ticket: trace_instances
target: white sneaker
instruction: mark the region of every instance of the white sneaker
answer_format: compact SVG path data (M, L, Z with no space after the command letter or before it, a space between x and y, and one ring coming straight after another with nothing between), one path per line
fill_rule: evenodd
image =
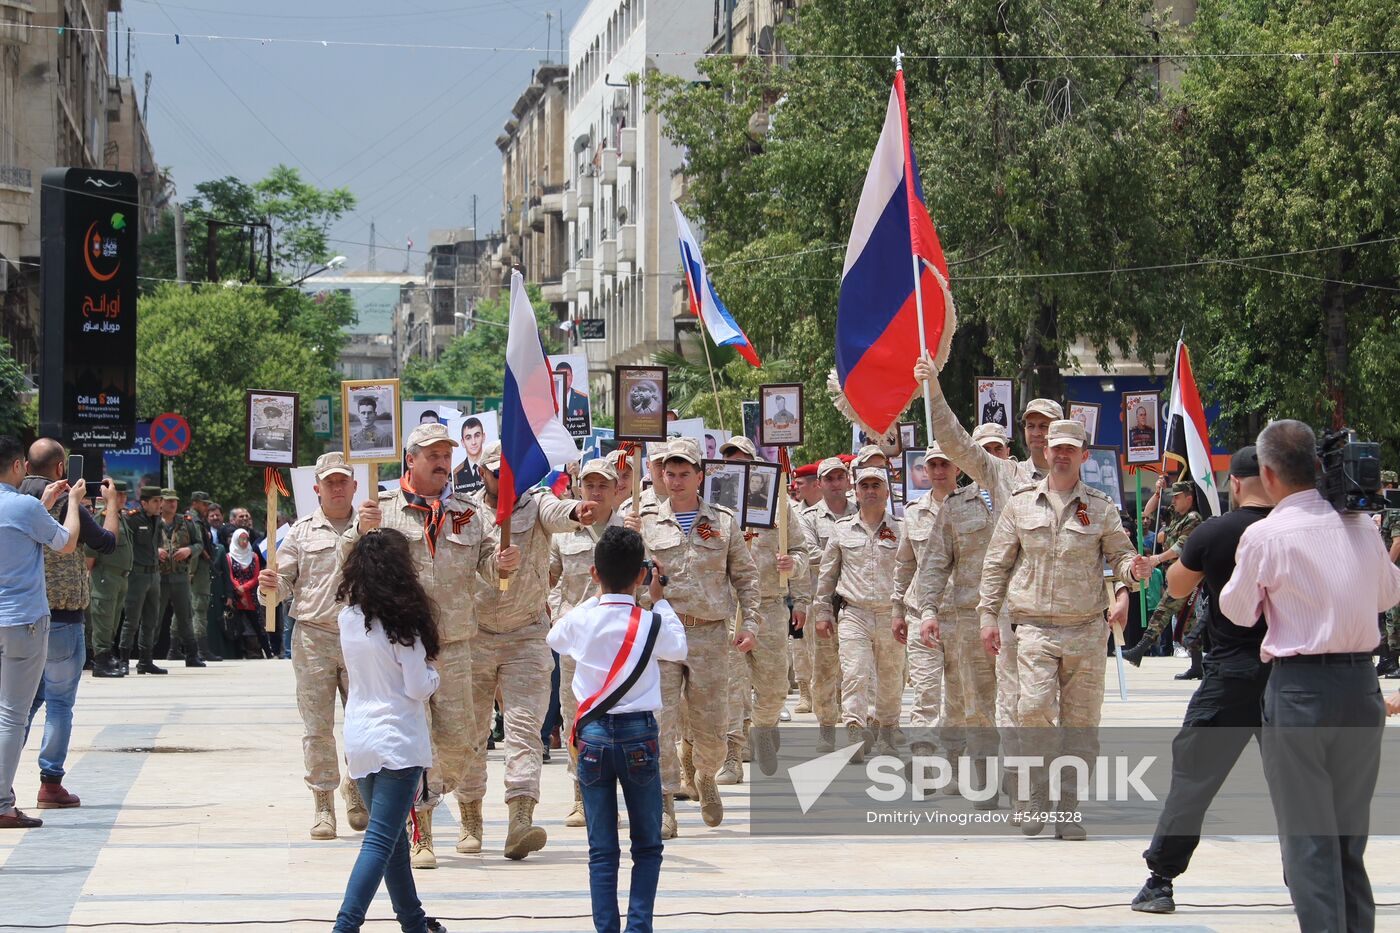
M785 705L781 710L778 718L780 722L791 722L792 718L792 714Z
M1190 653L1188 649L1180 643L1174 643L1173 648L1173 656L1177 658L1186 658L1190 657Z

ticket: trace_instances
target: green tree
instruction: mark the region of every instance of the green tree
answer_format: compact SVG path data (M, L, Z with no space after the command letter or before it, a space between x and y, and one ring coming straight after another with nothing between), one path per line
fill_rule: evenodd
M474 320L468 330L451 341L436 360L412 359L401 374L405 395L444 396L498 396L502 394L505 375L505 354L508 334L509 296L504 293L497 298L482 301L477 304ZM542 301L538 285L529 285L527 291L536 319L538 330L547 354L564 352L556 328L557 321L548 305Z
M1056 276L1065 271L1149 265L1180 257L1185 244L1174 214L1164 134L1170 115L1159 99L1154 72L1137 58L1085 59L1081 54L1166 51L1150 0L1104 5L1093 0L1049 0L1034 5L981 1L933 5L909 0L812 0L781 36L795 63L783 69L720 58L701 61L702 84L652 74L648 100L666 119L667 133L686 150L690 200L704 225L717 286L762 353L790 359L806 389L814 444L825 452L847 443L849 429L834 410L818 405L833 359L835 312L846 240L889 97L894 47L951 56L905 60L910 119L926 200L951 262L960 325L944 380L954 402L969 403L975 375L991 371L1015 373L1025 395L1061 396L1060 369L1069 365L1069 346L1082 339L1105 361L1115 350L1148 360L1170 348L1186 296L1180 282L1164 275Z
M297 335L280 329L280 313L260 289L244 286L165 286L142 299L138 345L138 415L147 419L167 410L182 413L192 426L190 449L176 462L175 473L182 492L202 487L226 504L254 504L262 500L262 472L245 464L245 390L256 388L299 392L304 400L332 393L339 378L319 360L315 349ZM304 404L300 431L303 462L311 461L311 429L309 406Z
M14 358L9 342L0 336L0 433L20 438L33 424L32 413L22 400L22 395L28 388L28 381L19 365Z
M1400 454L1400 424L1393 416L1393 388L1400 382L1400 63L1390 56L1331 54L1335 50L1393 49L1399 37L1393 4L1380 0L1350 0L1335 4L1273 4L1247 0L1202 0L1193 29L1193 52L1296 52L1300 55L1208 58L1193 61L1173 99L1184 194L1203 255L1220 257L1285 256L1214 265L1205 272L1199 370L1234 428L1233 439L1244 440L1269 417L1295 417L1318 424L1343 422L1386 444L1390 457Z

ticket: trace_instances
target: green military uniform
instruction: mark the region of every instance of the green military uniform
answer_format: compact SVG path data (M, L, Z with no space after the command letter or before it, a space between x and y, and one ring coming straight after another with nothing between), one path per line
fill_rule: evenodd
M1400 653L1400 605L1389 609L1385 614L1384 623L1385 646L1392 655ZM1380 529L1384 545L1388 554L1396 538L1400 531L1400 509L1386 508L1382 513ZM1396 473L1392 471L1383 471L1382 476L1383 481L1387 486L1396 484Z
M128 591L128 580L133 564L133 533L125 517L117 525L115 550L109 554L102 554L87 548L85 556L94 561L91 573L91 591L88 615L92 631L95 669L110 665L114 653L117 628ZM117 482L117 491L126 492L125 483Z
M1136 645L1124 653L1124 658L1135 664L1140 664L1140 659L1156 641L1166 627L1186 603L1188 598L1173 598L1164 591L1161 600L1150 618L1146 629ZM1204 520L1199 512L1193 510L1183 515L1176 515L1167 526L1161 537L1162 542L1161 553L1172 549L1179 556L1188 537ZM1171 495L1193 493L1191 482L1183 481L1171 485ZM1145 524L1155 523L1155 517L1144 516Z
M158 619L163 619L167 608L172 608L176 630L172 635L172 646L178 634L184 658L198 658L192 619L191 565L195 563L196 529L178 512L168 524L162 520L160 526L161 546L166 552L166 559L159 562L160 576L160 595ZM181 548L191 548L191 556L183 560L177 560L174 555ZM163 490L163 499L175 496L173 490Z
M193 554L189 564L191 572L192 622L195 636L202 652L207 656L211 652L208 640L208 623L212 584L214 548L211 529L193 508L184 516L191 528ZM209 502L209 495L203 492L194 492L191 498L192 502Z
M146 514L139 505L136 510L127 512L125 523L129 529L132 548L132 565L127 581L127 592L125 602L125 623L122 634L124 657L129 660L137 652L138 644L143 663L151 660L159 622L160 583L157 551L160 546L161 518ZM141 487L141 499L159 498L161 493L159 487Z

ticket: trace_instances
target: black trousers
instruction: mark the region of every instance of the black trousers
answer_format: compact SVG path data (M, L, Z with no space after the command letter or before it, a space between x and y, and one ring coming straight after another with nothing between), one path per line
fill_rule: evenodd
M1189 701L1182 728L1173 741L1172 780L1152 841L1144 856L1151 871L1166 878L1174 878L1185 872L1198 845L1205 814L1253 735L1257 740L1262 721L1263 699L1270 669L1262 664L1253 670L1235 661L1224 670L1219 662L1205 660L1202 682Z
M1385 714L1383 697L1369 653L1359 653L1348 660L1318 664L1277 662L1266 692L1261 745L1273 808L1278 822L1285 877L1301 931L1369 933L1375 929L1375 904L1363 858L1369 835L1369 815L1379 771Z

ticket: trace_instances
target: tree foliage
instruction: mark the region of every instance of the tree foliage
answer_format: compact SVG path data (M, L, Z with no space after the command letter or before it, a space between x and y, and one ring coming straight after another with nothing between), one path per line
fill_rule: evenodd
M1199 370L1235 427L1235 440L1251 437L1262 419L1293 416L1317 424L1344 421L1400 455L1400 424L1393 416L1392 387L1400 383L1400 95L1400 64L1391 56L1329 54L1331 50L1394 49L1400 40L1394 5L1380 0L1351 0L1335 4L1270 4L1240 0L1207 0L1200 4L1193 32L1196 51L1313 52L1293 57L1235 57L1194 62L1172 98L1179 134L1180 187L1203 255L1223 257L1271 257L1211 266L1205 274Z
M505 372L505 354L508 334L509 294L503 293L499 297L478 302L473 323L468 330L451 341L436 360L412 359L401 373L405 395L444 396L500 396L503 391ZM547 304L542 301L539 287L531 284L527 289L541 339L547 353L564 352L556 327L557 321Z
M280 313L260 289L244 286L164 286L142 299L138 344L137 397L140 418L149 418L166 411L179 412L192 424L190 449L175 463L177 482L182 491L204 488L225 504L258 502L262 495L262 472L245 464L245 390L257 388L299 392L304 400L332 393L338 386L338 378L304 339L279 327ZM301 438L311 439L310 405L302 405ZM311 460L310 444L303 442L303 461Z
M24 404L21 397L28 387L28 382L21 368L14 358L8 341L0 336L0 433L21 439L34 420L29 407Z
M827 451L846 442L849 428L832 409L819 404L833 360L835 314L845 244L888 100L894 47L942 52L950 58L905 60L912 139L921 167L924 195L950 261L960 323L945 381L954 400L967 399L976 374L1015 372L1025 395L1061 396L1060 373L1076 340L1088 344L1105 362L1114 351L1150 360L1169 350L1186 296L1179 282L1162 275L1060 276L1062 272L1152 265L1180 258L1184 248L1169 182L1172 150L1164 143L1171 113L1159 99L1154 72L1139 59L1085 59L1083 53L1165 50L1168 41L1147 0L1105 5L1089 0L1010 4L986 0L933 5L910 0L815 0L782 35L796 64L776 70L757 60L707 59L699 64L703 84L653 74L648 98L666 119L669 136L686 149L689 196L705 226L707 254L721 294L762 352L788 358L805 386L815 448Z

